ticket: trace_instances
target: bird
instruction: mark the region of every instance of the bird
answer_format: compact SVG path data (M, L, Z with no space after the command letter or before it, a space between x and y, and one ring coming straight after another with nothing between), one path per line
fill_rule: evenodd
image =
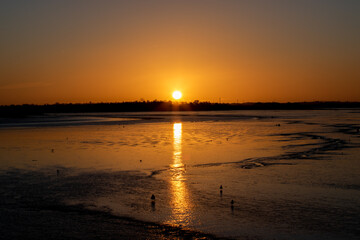
M231 200L230 204L231 202L231 210L233 213L234 209L234 200Z
M155 196L156 195L152 194L151 199L151 206L153 211L155 211Z

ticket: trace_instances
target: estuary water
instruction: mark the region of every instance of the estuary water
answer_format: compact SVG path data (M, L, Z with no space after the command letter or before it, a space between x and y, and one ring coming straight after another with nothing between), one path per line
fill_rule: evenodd
M360 239L360 110L272 111L157 112L134 113L49 114L45 116L22 119L0 119L0 181L1 211L0 226L5 236L16 237L16 230L39 236L37 225L43 226L43 219L66 225L60 218L56 218L56 211L70 212L73 218L86 214L93 213L133 220L148 226L154 223L160 226L189 231L190 238L277 239ZM19 219L28 217L35 212L41 212L45 217L35 220L33 225L15 226ZM68 236L76 236L76 231L68 229ZM132 236L135 232L125 232L125 236ZM164 238L177 238L175 234ZM149 238L153 236L139 236L137 238ZM156 200L150 200L153 194Z

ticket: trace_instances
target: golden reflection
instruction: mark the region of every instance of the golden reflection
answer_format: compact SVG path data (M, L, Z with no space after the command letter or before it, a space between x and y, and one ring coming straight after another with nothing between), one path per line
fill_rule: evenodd
M172 218L171 223L176 224L181 224L183 225L189 223L190 211L190 207L188 194L185 182L184 181L185 166L182 162L182 123L173 123L173 162L170 167L171 167L171 190L172 196L171 200L172 210Z
M181 156L182 154L181 150L182 134L182 123L174 123L173 128L173 164L171 165L172 169L176 168L183 167Z

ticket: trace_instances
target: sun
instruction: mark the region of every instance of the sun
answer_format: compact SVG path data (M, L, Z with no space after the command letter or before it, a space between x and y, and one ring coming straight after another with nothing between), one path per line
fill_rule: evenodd
M173 98L177 100L181 98L182 97L182 93L179 91L174 91L172 94Z

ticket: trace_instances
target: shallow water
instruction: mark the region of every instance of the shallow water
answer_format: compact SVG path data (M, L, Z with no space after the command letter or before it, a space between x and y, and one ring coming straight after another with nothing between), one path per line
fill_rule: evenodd
M322 110L318 111L239 111L217 112L78 114L50 115L46 117L0 121L0 164L2 179L16 176L31 185L42 186L35 191L43 199L53 198L66 205L81 204L87 208L103 211L114 215L131 217L140 220L172 225L213 234L221 237L261 239L357 239L360 235L360 149L360 112L356 110ZM27 198L37 201L32 191L24 189L15 193L11 185L0 190L4 196L15 194L14 198ZM153 193L157 197L153 203L149 198ZM220 194L220 184L223 188Z

